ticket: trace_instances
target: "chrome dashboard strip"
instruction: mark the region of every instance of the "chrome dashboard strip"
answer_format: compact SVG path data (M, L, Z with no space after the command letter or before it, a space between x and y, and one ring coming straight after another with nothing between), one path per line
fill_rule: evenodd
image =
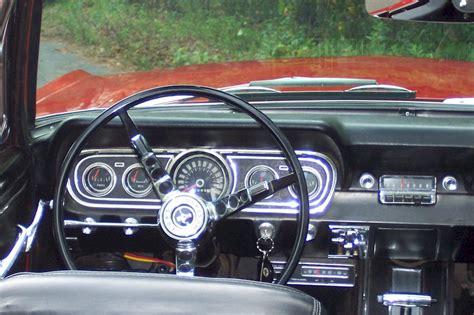
M131 228L155 228L159 227L159 223L154 224L140 223L135 223L103 222L88 222L73 220L64 220L64 226L67 227L108 227Z
M82 159L76 166L74 172L74 185L82 198L77 195L68 180L67 189L71 197L78 203L86 207L112 209L116 208L123 209L128 209L159 210L161 207L161 200L157 199L143 199L139 202L150 203L154 203L149 205L143 204L132 204L138 200L127 198L96 198L87 196L79 189L78 176L78 168L81 163L88 159L96 157L97 154L103 157L135 157L132 153L131 149L126 148L122 149L90 149L82 151L81 155L93 154ZM235 180L236 176L234 168L232 164L232 159L246 158L259 159L284 160L284 156L264 156L265 154L272 155L282 155L281 151L277 150L233 149L212 149L208 147L194 148L189 150L176 148L156 149L152 150L163 158L169 158L166 167L168 171L174 157L188 151L208 151L225 155L232 169L231 175L234 179L234 183L232 187L233 192L236 188ZM324 190L320 197L309 204L315 206L309 213L314 214L323 213L332 201L337 180L337 171L334 164L330 158L325 155L318 152L303 150L295 150L297 155L305 155L310 157L302 157L301 160L306 160L316 163L321 166L332 181L325 184ZM269 208L250 207L243 210L241 212L261 214L265 213L294 214L298 213L298 203L296 199L291 202L260 202L261 205L269 206ZM82 199L83 197L93 201L96 200L121 202L130 202L130 204L105 204L87 201ZM329 193L322 204L317 205L329 190ZM312 157L317 157L324 160L327 164L313 158ZM246 155L248 156L238 156L238 154Z

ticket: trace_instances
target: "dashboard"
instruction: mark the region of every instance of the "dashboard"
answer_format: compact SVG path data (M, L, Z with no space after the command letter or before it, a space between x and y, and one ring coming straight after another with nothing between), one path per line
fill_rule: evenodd
M289 174L290 170L280 151L275 150L195 148L191 149L155 149L155 154L172 178L180 191L193 193L208 201L213 201L243 188L247 188L264 181L270 181ZM119 209L154 213L160 209L161 202L153 190L144 170L133 151L126 149L103 149L101 150L85 150L75 165L69 179L67 189L70 196L79 204L93 213L93 209L103 214L113 214ZM313 151L296 151L307 181L311 215L326 211L334 195L337 179L337 172L334 162L326 155ZM290 186L277 192L271 196L242 211L246 213L296 213L299 205L295 188Z
M391 265L393 261L430 261L428 275L432 279L439 279L437 263L474 261L472 229L474 225L474 129L471 114L404 108L405 103L390 109L336 108L332 103L323 108L298 108L292 103L291 109L266 110L267 114L281 127L295 149L303 168L309 191L311 213L306 245L299 264L289 283L314 292L331 288L345 288L328 294L332 301L336 293L358 296L364 289L371 294L388 291L391 281ZM108 270L150 270L137 263L125 262L122 254L131 253L172 261L176 258L173 245L164 237L157 221L162 203L151 188L119 120L114 120L92 136L74 163L70 172L64 206L67 241L80 267ZM222 110L176 110L171 111L141 109L134 112L133 118L161 163L172 177L179 190L197 194L208 202L257 183L284 176L290 172L283 156L269 135L239 113ZM295 219L299 203L293 187L287 187L269 197L219 222L203 238L203 245L199 249L200 275L251 277L261 255L256 248L256 241L263 232L272 231L275 246L270 257L276 276L283 270L295 236ZM92 115L46 122L35 130L37 155L48 157L37 161L37 170L49 169L48 173L36 174L45 196L53 194L51 182L55 182L65 155L74 141L96 115ZM219 258L209 263L214 255ZM376 306L378 301L368 301Z

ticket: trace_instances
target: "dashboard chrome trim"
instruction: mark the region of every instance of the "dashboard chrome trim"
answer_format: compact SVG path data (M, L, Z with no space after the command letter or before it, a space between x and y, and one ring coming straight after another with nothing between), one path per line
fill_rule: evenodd
M317 152L307 151L294 151L299 155L312 155L312 158L304 157L299 158L300 161L311 161L321 166L327 174L332 174L332 179L331 184L327 181L326 181L320 198L310 201L310 214L315 214L324 212L329 204L332 200L335 190L337 178L337 171L332 161L326 156ZM260 205L265 205L283 208L297 208L299 204L296 200L288 202L273 202L264 200L259 202ZM229 159L250 159L254 160L262 159L285 160L285 158L280 156L274 156L270 157L250 155L244 155L242 156L238 156L226 157ZM241 212L263 213L265 209L259 208L251 207L243 210ZM283 210L270 211L270 213L277 213L296 214L298 210L292 210L289 209ZM313 157L318 157L325 160L329 164L330 169L323 163L319 160L318 160ZM231 166L236 164L230 163ZM324 200L324 198L327 193L327 196ZM236 173L238 171L232 170Z
M78 175L78 171L81 164L89 159L95 158L98 155L96 154L85 157L75 166L74 173L74 184L80 196L86 199L93 200L105 201L109 201L124 202L122 201L131 202L136 202L136 199L126 198L100 198L92 196L88 196L80 189L79 180L80 176ZM100 157L129 157L136 158L135 154L100 154ZM140 199L141 202L154 203L161 203L161 199ZM173 155L162 154L162 155L157 156L163 158L168 158L172 159ZM72 189L68 180L68 192L71 193ZM102 207L102 204L95 204L91 207ZM79 200L75 200L77 201L82 204ZM93 150L96 152L98 150ZM91 204L89 202L89 207Z
M70 181L67 184L67 190L70 196L78 203L86 207L94 208L115 209L113 208L126 209L157 210L161 209L161 200L157 199L139 199L140 204L137 204L137 199L125 198L97 198L85 195L78 187L78 168L81 163L87 160L98 156L103 157L135 157L132 150L128 148L118 148L116 149L90 149L82 151L81 155L91 155L84 158L75 166L74 173L74 184L80 196L75 193ZM280 150L234 149L214 149L207 147L188 149L174 148L156 149L152 150L160 157L169 159L165 167L169 172L173 160L179 155L190 151L211 152L222 155L230 169L230 176L232 176L232 183L231 193L237 189L236 170L233 158L237 157L250 159L270 159L285 160ZM333 161L327 156L321 153L307 150L295 150L296 154L300 156L299 161L310 161L318 164L323 168L326 173L331 175L331 181L326 181L323 192L317 200L310 201L310 211L311 215L324 213L327 208L332 201L335 191L337 180L337 170ZM272 202L263 200L256 205L265 205L265 208L252 206L241 211L245 213L266 214L297 214L299 204L297 200L286 202ZM127 204L110 204L93 202L97 200L115 202L127 202ZM327 197L322 201L326 193Z

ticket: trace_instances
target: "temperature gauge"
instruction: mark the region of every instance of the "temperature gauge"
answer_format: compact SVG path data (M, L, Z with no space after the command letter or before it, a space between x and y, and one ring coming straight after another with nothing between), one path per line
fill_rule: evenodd
M304 165L303 170L307 186L308 193L309 199L310 201L314 199L318 195L321 190L321 186L322 180L320 173L318 171L311 167L305 167ZM289 191L290 193L294 198L298 198L298 194L296 192L294 185L293 185L289 187Z
M140 164L134 164L127 169L124 173L124 177L122 181L123 186L127 193L134 197L140 198L145 196L149 194L152 189L152 186L148 177L148 176L143 168Z
M245 180L246 186L246 187L250 187L266 181L266 182L270 182L278 178L278 175L271 167L263 165L259 165L254 167L247 173Z
M116 177L114 172L112 168L106 164L102 163L94 163L87 167L84 172L83 183L84 181L84 186L87 192L96 197L101 197L107 195L113 188L115 184Z

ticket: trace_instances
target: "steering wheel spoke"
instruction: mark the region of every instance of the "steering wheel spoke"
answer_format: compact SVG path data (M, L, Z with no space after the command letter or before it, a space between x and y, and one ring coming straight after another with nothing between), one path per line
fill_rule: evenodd
M270 196L280 190L289 186L290 185L295 183L297 179L296 175L293 173L271 181L265 181L247 188L242 189L234 193L216 200L211 203L215 213L213 218L217 221L229 216L262 200Z
M131 145L137 155L151 182L154 190L161 200L164 200L165 196L176 190L175 184L173 183L172 179L154 153L145 137L140 133L137 127L126 111L123 111L119 116L126 130L130 140Z

